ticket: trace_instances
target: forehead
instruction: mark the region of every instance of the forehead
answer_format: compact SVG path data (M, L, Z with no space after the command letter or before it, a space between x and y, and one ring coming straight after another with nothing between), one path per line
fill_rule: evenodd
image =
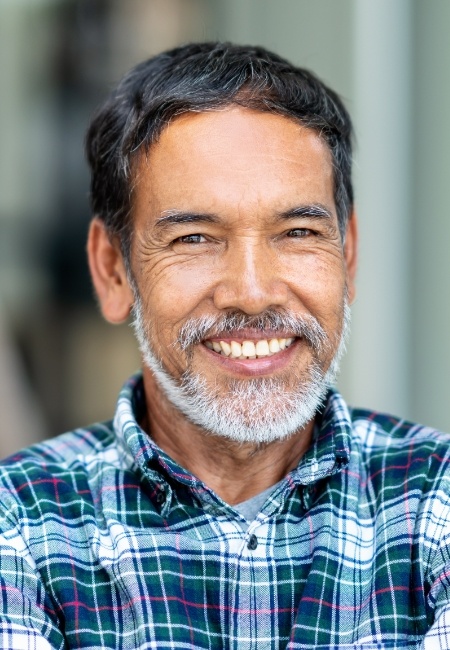
M134 195L134 212L137 217L143 213L147 215L173 209L224 212L280 209L290 209L292 203L325 203L334 212L333 177L330 149L317 133L286 117L233 106L224 110L182 115L164 129L159 139L138 162Z

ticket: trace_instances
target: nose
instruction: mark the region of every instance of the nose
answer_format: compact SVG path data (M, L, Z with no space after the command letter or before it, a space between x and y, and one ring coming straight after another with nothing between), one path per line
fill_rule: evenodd
M246 240L230 245L225 257L223 272L214 292L214 303L217 308L223 310L237 309L250 315L255 315L263 312L271 307L284 306L288 299L288 285L283 281L279 261L275 251L271 251L269 246L263 244L260 240L252 241Z

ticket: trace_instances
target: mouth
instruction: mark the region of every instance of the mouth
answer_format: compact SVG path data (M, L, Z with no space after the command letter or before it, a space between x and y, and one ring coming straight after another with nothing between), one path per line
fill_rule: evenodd
M243 360L251 360L270 357L278 354L288 348L295 342L297 337L287 337L259 339L255 340L228 337L224 339L222 338L206 339L202 343L210 350L222 356L230 359Z

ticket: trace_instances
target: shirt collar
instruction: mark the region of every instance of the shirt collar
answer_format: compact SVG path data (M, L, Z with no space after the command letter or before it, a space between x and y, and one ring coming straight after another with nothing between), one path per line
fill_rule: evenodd
M145 398L142 373L140 372L131 377L124 385L119 396L114 421L114 428L126 466L133 466L149 478L155 480L161 479L157 467L177 481L197 489L205 489L204 484L198 479L183 468L157 446L138 424L145 412ZM300 461L296 469L290 473L288 479L296 484L309 485L340 470L348 464L350 455L351 421L347 405L337 391L330 389L322 407L316 417L316 432L311 446Z
M145 396L142 373L138 372L125 383L120 393L114 419L114 428L125 464L129 466L133 466L148 478L157 482L161 480L161 472L186 485L202 489L204 484L197 478L188 472L156 445L148 434L143 430L139 424L145 413Z
M350 458L351 437L352 431L351 419L347 405L339 393L333 389L329 389L324 404L316 416L316 429L312 445L301 459L297 468L290 473L292 480L298 484L309 485L325 477L335 473L348 465Z

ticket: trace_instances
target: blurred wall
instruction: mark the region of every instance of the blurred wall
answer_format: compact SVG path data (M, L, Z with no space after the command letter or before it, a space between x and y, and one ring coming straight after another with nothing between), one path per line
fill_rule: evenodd
M411 138L413 154L411 159L412 245L410 252L412 303L411 317L412 329L411 410L414 417L450 430L450 415L446 405L450 390L450 293L449 289L450 271L450 215L448 202L450 170L450 130L449 126L450 104L450 41L446 30L450 22L450 3L434 1L425 4L419 1L414 4L415 12L411 76L413 87L412 101L413 123Z
M361 247L357 301L354 306L353 332L339 384L349 402L393 412L450 430L446 399L449 384L450 338L447 333L450 299L447 291L449 226L446 210L446 184L449 130L446 119L450 107L449 46L446 30L450 17L450 5L439 0L318 0L0 0L0 134L0 410L0 456L34 440L89 421L111 417L119 385L140 364L129 326L114 328L103 323L96 310L84 262L84 242L90 214L87 201L88 177L82 151L83 133L93 109L107 91L132 64L160 50L190 40L221 39L266 45L301 65L312 69L342 95L356 123L355 169L356 201L360 221Z

